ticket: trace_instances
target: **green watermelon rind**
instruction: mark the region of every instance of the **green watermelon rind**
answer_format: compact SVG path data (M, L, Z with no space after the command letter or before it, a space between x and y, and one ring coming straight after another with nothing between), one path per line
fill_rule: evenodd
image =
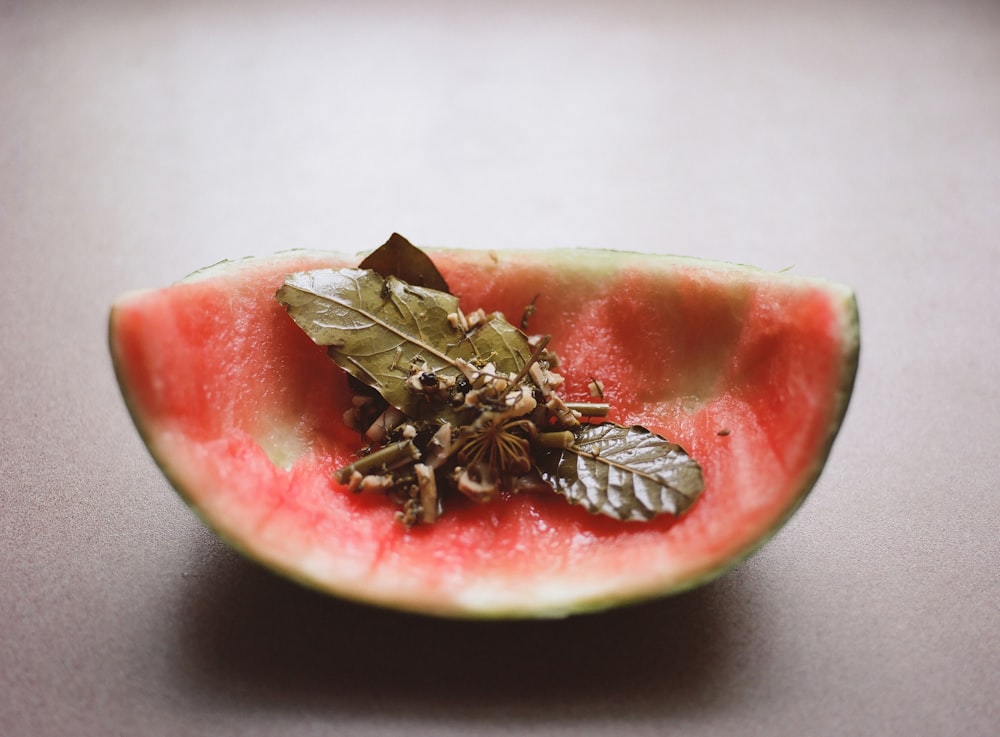
M274 559L250 540L245 540L205 512L182 477L184 470L173 468L168 454L160 445L158 435L138 409L128 389L114 340L116 315L119 306L150 289L124 293L112 307L109 318L109 345L116 375L127 408L139 434L165 478L208 529L241 555L303 586L363 604L389 607L421 614L469 619L552 618L599 611L673 595L707 584L735 568L772 539L801 506L821 476L847 412L856 379L860 354L860 321L857 299L852 290L842 284L824 279L771 272L757 267L690 257L611 250L579 249L554 249L543 252L547 263L573 269L575 273L590 272L596 277L637 264L646 270L669 270L681 265L721 271L742 279L791 281L825 290L840 299L842 381L831 402L825 444L815 452L813 464L804 470L790 504L765 533L744 548L714 565L667 586L651 586L620 594L613 592L537 605L529 600L483 606L446 602L443 606L371 596L352 587L343 588ZM269 255L222 261L193 272L175 284L181 285L221 277L236 277L244 268L259 268L307 259L338 266L354 264L360 256L328 251L297 249ZM488 252L454 249L428 249L429 255L446 254L468 259L538 257L538 251L516 251Z

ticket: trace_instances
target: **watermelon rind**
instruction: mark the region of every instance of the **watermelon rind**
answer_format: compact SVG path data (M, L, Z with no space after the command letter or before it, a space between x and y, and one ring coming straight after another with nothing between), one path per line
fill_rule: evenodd
M670 274L679 269L702 270L726 281L782 285L821 292L829 299L838 320L834 332L839 347L837 382L825 389L825 434L793 481L785 504L755 536L717 559L675 575L654 570L645 575L639 560L627 576L607 582L580 580L561 581L558 575L524 587L486 580L470 583L465 591L433 592L392 585L394 581L366 582L364 574L346 563L339 573L335 563L312 564L303 559L275 553L271 545L232 525L206 502L216 491L192 473L176 450L185 440L167 436L143 408L120 340L119 319L132 305L163 290L144 290L125 293L113 304L109 318L109 345L115 372L126 405L140 436L166 478L207 527L241 554L284 576L309 587L349 600L436 616L470 618L558 617L601 610L678 593L708 583L735 567L773 537L803 503L823 472L848 408L857 373L860 350L860 325L857 299L850 288L828 280L767 271L756 267L681 256L654 255L627 251L580 249L484 252L453 249L429 249L428 254L447 263L470 263L488 281L493 265L538 260L554 272L570 272L580 280L597 283L615 273L634 268L648 274ZM238 283L245 274L299 267L303 264L345 266L357 263L360 255L314 250L292 250L268 256L223 261L194 272L167 289L202 283Z

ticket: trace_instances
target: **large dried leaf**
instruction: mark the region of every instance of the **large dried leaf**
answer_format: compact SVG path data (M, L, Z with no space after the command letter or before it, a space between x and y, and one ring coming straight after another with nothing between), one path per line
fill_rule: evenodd
M450 418L453 411L442 403L429 403L425 396L406 386L411 364L426 363L427 369L442 377L459 378L462 372L456 361L492 361L500 372L517 373L524 367L531 355L526 336L497 315L468 336L450 323L448 316L458 311L458 297L437 290L410 285L393 276L384 279L373 270L351 269L322 269L289 275L275 296L299 326L319 345L327 346L330 357L348 373L378 391L386 400L410 417L419 419Z
M445 292L450 292L447 282L428 255L423 251L410 243L407 239L397 233L393 233L385 243L366 257L360 264L358 268L374 270L383 277L394 276L411 285L425 287Z
M703 483L701 468L681 447L639 426L625 427L612 423L584 425L574 432L575 439L571 447L563 449L546 449L535 459L542 477L571 502L582 506L592 513L600 513L622 520L648 520L661 513L680 514L690 506L702 491Z

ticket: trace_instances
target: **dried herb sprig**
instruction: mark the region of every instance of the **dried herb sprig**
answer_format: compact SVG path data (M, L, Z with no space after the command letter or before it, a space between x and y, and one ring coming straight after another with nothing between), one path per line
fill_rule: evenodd
M640 427L625 427L607 421L592 425L588 419L607 417L610 406L606 402L566 403L558 392L564 378L555 371L559 357L548 349L549 336L529 336L508 323L500 313L463 312L428 257L396 234L362 263L362 269L324 270L289 275L276 296L292 318L350 375L358 395L344 419L358 428L375 450L334 473L336 481L355 491L379 490L400 504L399 518L407 527L434 522L444 510L444 498L451 489L479 503L516 491L525 476L536 475L574 504L623 520L645 520L661 513L682 514L699 495L703 486L701 468L682 448ZM603 400L603 386L591 378L591 395ZM521 323L527 326L528 309Z

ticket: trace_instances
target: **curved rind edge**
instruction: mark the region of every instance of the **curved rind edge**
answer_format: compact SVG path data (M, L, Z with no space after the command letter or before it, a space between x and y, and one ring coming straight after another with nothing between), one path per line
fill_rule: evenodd
M846 415L855 384L860 358L860 317L856 294L845 285L815 277L793 276L780 272L772 272L750 266L689 257L603 249L553 249L545 252L547 256L579 258L582 251L614 258L624 255L673 263L686 262L696 265L731 270L750 270L764 276L795 280L824 286L832 296L837 295L844 301L841 310L842 365L841 383L829 422L826 443L800 482L793 502L768 530L749 546L713 567L673 584L624 596L605 595L582 597L559 606L535 607L528 606L488 607L432 607L383 598L366 597L351 589L336 587L268 558L229 534L208 517L186 490L162 453L127 389L115 340L115 323L118 310L130 297L154 290L136 290L124 293L113 304L108 316L108 338L113 367L127 410L143 442L166 479L202 523L239 554L273 572L308 588L362 605L386 607L418 615L467 620L550 619L597 612L638 604L682 593L709 583L737 567L774 537L802 505L820 478ZM338 252L311 250L291 250L264 257L251 257L222 261L194 272L174 284L189 283L232 274L246 267L258 267L270 262L308 258L339 260L355 258ZM469 254L490 253L460 249L427 249L429 253ZM539 253L535 251L504 251L502 255L514 257L519 253Z

